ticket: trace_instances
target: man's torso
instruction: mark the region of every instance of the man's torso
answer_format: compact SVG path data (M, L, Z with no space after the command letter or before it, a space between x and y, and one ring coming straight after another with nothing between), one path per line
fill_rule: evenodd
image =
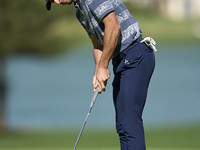
M121 33L118 44L114 53L113 56L115 56L120 52L128 48L142 33L139 24L135 18L130 14L128 10L125 6L121 1L122 0L79 0L77 4L76 3L77 7L76 15L79 21L84 28L90 37L91 33L92 34L96 37L101 45L103 45L104 33L104 27L105 29L103 22L101 22L104 17L111 12L114 11L116 15L117 19L121 26Z

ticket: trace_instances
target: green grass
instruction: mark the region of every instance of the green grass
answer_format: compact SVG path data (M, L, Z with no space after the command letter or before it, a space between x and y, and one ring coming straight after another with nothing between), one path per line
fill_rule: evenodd
M74 146L79 131L70 131L68 132L56 132L52 133L30 132L0 132L0 150L72 150ZM146 140L147 150L200 150L200 141L199 143L200 135L200 127L189 127L187 128L177 128L158 130L153 131L149 130L146 131ZM104 130L95 132L94 130L90 131L86 129L83 133L78 145L77 150L120 150L119 145L118 137L115 131Z
M27 148L4 148L1 150L71 150L74 148L29 148L25 147ZM179 148L181 149L173 148L147 148L147 150L200 150L197 148L198 149L188 148L190 149L184 148ZM97 148L99 147L95 148L79 148L79 147L75 149L80 150L121 150L117 148Z
M178 128L174 128L157 131L150 131L146 133L146 139L147 147L152 147L165 148L169 149L172 148L179 150L177 149L200 149L200 141L199 143L200 137L200 127L196 127L180 128L176 127Z

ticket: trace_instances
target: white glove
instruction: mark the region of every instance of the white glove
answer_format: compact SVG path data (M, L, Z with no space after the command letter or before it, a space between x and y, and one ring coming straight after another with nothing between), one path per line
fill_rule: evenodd
M156 43L154 39L150 37L147 37L143 39L140 43L144 43L143 42L149 47L155 51L157 51L156 46L155 48Z

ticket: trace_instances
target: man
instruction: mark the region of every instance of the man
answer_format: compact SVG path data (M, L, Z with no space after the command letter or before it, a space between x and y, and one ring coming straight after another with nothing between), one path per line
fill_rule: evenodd
M113 97L116 114L116 128L120 138L121 150L146 150L142 116L142 114L146 99L149 82L155 66L155 57L152 49L155 49L155 41L150 38L145 38L143 41L141 29L138 22L129 12L121 0L54 0L55 3L60 4L70 4L74 2L76 9L76 15L79 21L88 34L93 44L94 49L93 52L96 66L92 83L94 90L99 86L98 91L100 93L105 90L107 82L110 77L110 72L107 66L112 58L114 78L113 85ZM50 0L47 4L47 9L50 10Z

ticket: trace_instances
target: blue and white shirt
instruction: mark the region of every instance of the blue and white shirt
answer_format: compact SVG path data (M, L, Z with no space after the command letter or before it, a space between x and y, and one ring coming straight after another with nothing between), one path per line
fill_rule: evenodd
M76 11L76 16L81 24L84 28L90 37L91 33L92 34L96 37L101 45L104 45L104 31L105 27L103 23L104 22L101 22L104 17L111 12L114 11L116 15L118 21L121 26L121 32L117 47L115 51L114 52L113 57L117 55L120 52L128 48L138 37L142 35L142 31L141 30L138 22L130 13L126 7L122 2L121 0L78 0L75 6L76 6L77 10Z

